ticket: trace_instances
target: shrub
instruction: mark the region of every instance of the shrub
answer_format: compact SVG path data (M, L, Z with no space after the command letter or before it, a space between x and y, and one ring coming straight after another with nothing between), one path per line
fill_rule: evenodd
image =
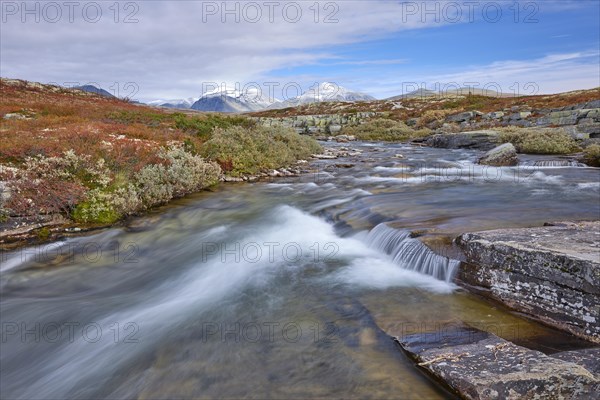
M579 151L580 148L572 137L560 129L546 128L535 128L531 129L510 127L511 128L503 128L500 133L500 139L501 143L512 143L516 147L518 152L532 154L568 154Z
M210 114L199 117L189 117L181 113L174 114L175 127L184 131L192 133L202 138L208 138L215 128L226 129L235 126L240 126L246 128L251 128L255 126L255 122L252 120L245 117L237 116L225 116L217 114Z
M289 166L299 159L309 158L312 154L322 151L320 145L312 138L300 135L291 129L278 126L267 127L257 126L250 129L245 129L239 126L235 126L227 129L218 128L214 131L211 139L205 143L201 153L207 158L218 162L230 175L237 176L247 174L254 174L267 170Z
M377 118L379 119L372 119L361 125L348 127L344 128L342 133L348 135L352 135L361 140L374 141L407 141L412 139L421 138L430 135L431 131L427 129L414 130L402 122L389 119Z
M217 183L221 172L217 163L207 162L199 156L187 152L183 144L175 143L170 143L168 147L160 150L158 156L162 163L149 164L133 175L130 182L122 175L117 175L113 186L102 189L96 189L89 192L85 201L80 203L73 212L72 216L78 222L107 224L115 222L123 217L157 205L163 204L175 198L204 189Z
M596 144L593 144L584 149L584 154L583 158L584 162L590 166L596 167L600 167L600 145Z

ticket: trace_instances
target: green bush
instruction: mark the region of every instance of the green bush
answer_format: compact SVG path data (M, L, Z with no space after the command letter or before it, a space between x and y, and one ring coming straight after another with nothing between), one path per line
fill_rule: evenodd
M217 114L212 114L196 117L190 117L180 113L173 114L176 128L192 133L202 138L208 138L212 133L215 128L226 129L235 126L240 126L246 128L251 128L255 125L254 121L245 117L237 116L225 116Z
M389 119L377 118L379 119L372 119L362 125L346 127L341 133L347 135L354 135L358 140L375 141L388 141L395 142L405 141L428 136L432 133L429 129L422 129L416 130L411 128L402 122Z
M300 135L291 129L279 126L267 127L257 126L250 129L246 129L239 126L234 126L226 129L218 128L214 131L211 139L204 144L201 154L208 159L216 161L220 164L224 171L233 176L238 176L248 174L256 174L271 169L275 169L288 166L300 159L304 159L322 150L319 144L312 138Z
M500 133L500 139L501 143L512 143L520 153L535 154L568 154L580 151L580 148L572 137L560 129L546 128L535 128L531 129L510 127L512 128L504 128Z
M9 216L9 211L2 208L0 208L0 223L3 223L7 221Z
M129 180L122 175L118 175L115 179L115 184L106 188L92 190L88 193L84 202L79 203L72 213L73 219L78 222L108 224L115 222L123 217L157 205L163 204L174 198L181 197L213 185L217 183L221 172L219 166L215 163L206 161L199 156L187 152L182 144L171 143L168 148L162 150L157 156L164 162L146 165Z
M590 166L596 167L600 167L600 145L596 144L593 144L584 149L584 155L583 159L586 164Z

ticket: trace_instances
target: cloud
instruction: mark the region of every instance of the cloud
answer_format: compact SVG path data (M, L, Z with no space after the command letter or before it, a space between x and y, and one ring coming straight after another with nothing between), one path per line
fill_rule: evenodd
M470 86L495 90L499 89L505 93L516 94L542 94L555 93L578 89L586 89L600 87L600 53L596 50L582 52L549 54L540 58L528 60L508 60L498 61L483 65L476 65L461 67L455 67L453 71L448 71L441 73L437 71L409 70L401 72L402 80L389 80L385 82L373 81L359 81L357 85L370 86L375 96L384 98L405 93L414 90L416 86L436 90L451 89L457 86L461 87Z
M265 2L157 1L120 2L117 14L113 2L80 2L69 22L69 12L63 6L62 17L55 23L49 22L52 16L42 2L29 2L26 7L30 10L37 6L42 17L40 23L34 22L35 15L23 14L21 1L3 1L0 29L0 73L5 76L44 82L81 83L95 82L106 88L117 88L120 94L129 94L126 84L131 82L139 88L136 98L146 100L157 98L183 98L200 95L203 82L243 82L295 81L302 85L329 80L382 97L402 88L398 76L405 82L466 80L501 81L504 86L511 80L541 81L546 91L592 85L597 73L598 58L580 53L533 61L507 61L486 65L465 67L454 72L417 69L403 58L394 57L402 50L399 43L390 57L366 59L345 54L343 50L350 45L387 39L401 32L447 26L450 22L408 12L408 4L424 4L420 2L370 1L311 2L277 2L272 11L261 5L259 21L251 22L256 16L249 4L265 5ZM579 8L581 2L544 2L544 6L559 10ZM94 23L94 8L83 9L93 3L100 5L101 17ZM301 5L301 14L296 22L295 5ZM8 4L20 8L15 14L6 8ZM502 5L510 6L513 1L501 1ZM450 1L436 2L442 8ZM223 13L224 3L232 13ZM552 83L552 78L563 83Z
M69 22L67 10L63 8L62 18L51 24L41 8L41 23L34 23L35 15L23 14L21 9L14 15L2 14L5 19L0 26L2 37L0 45L2 75L46 82L99 82L106 86L134 82L139 85L141 97L185 97L197 94L199 88L189 87L202 82L241 82L252 81L268 75L270 71L314 64L335 57L330 50L342 45L369 40L401 30L423 28L427 26L416 19L403 21L400 17L401 9L397 3L382 1L360 1L319 3L318 14L310 2L291 2L302 6L301 17L297 22L290 2L282 2L272 11L272 20L268 8L261 7L262 17L257 23L247 22L255 17L251 9L245 10L246 2L161 1L120 3L119 13L115 14L113 3L101 2L101 18L93 24L80 6L73 14L73 22ZM207 4L220 8L225 4L230 10L239 9L232 14L226 14L219 10L213 15ZM27 4L28 9L35 9L41 2ZM123 22L130 14L135 23ZM378 63L358 60L347 63ZM87 14L96 15L92 6ZM20 7L22 2L9 2ZM240 18L236 23L236 12Z

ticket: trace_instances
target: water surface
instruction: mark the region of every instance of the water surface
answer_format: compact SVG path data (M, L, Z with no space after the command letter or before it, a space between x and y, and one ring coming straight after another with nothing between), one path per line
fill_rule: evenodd
M543 167L534 165L547 157L527 157L519 168L486 168L474 164L478 152L359 143L350 146L363 152L361 156L315 162L315 174L252 184L223 185L214 191L194 195L118 227L93 235L2 255L0 267L2 337L0 357L2 398L332 398L448 398L449 394L419 371L384 331L392 335L438 330L447 324L467 323L548 353L581 346L581 342L524 319L457 288L450 280L458 255L450 240L461 232L504 227L532 226L568 219L598 219L600 212L600 175L597 169L576 167Z

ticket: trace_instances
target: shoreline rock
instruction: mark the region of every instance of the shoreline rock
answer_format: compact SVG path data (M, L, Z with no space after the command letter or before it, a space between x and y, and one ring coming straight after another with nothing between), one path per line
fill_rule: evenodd
M564 358L548 356L540 352L521 347L494 335L466 326L444 330L448 334L432 333L421 333L395 338L404 351L429 373L447 384L462 397L468 399L507 399L542 398L594 399L600 389L600 381L596 375L584 367L590 363L589 358L597 354L597 350L586 350L588 357L584 360L568 355ZM571 361L580 361L583 365Z
M499 167L508 166L516 166L519 162L516 149L512 143L506 143L496 147L489 151L482 157L478 161L479 164Z
M463 234L457 239L457 243L467 257L459 269L457 277L458 283L504 304L535 319L595 343L600 343L600 221L587 222L565 222L537 228L503 229Z

